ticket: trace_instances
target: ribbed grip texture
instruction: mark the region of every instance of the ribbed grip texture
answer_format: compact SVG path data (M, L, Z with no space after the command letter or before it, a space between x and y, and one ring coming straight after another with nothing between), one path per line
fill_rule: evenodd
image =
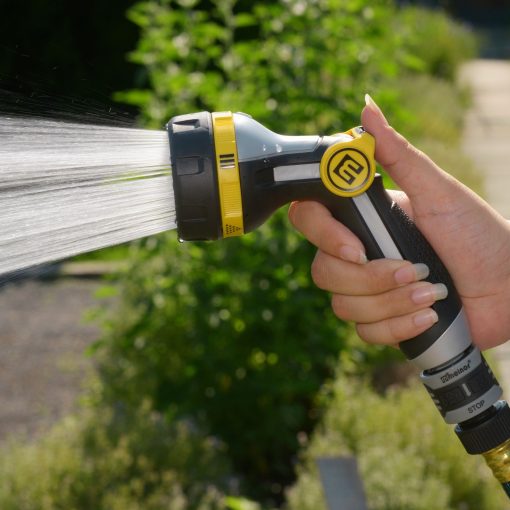
M387 231L401 255L403 259L407 260L413 263L422 263L427 265L430 271L427 281L431 283L442 283L448 288L448 297L435 303L432 308L438 313L439 321L426 331L418 336L401 343L400 348L407 358L411 360L419 356L435 343L450 326L461 310L461 302L450 275L444 265L426 239L418 229L414 223L400 207L393 201L384 188L381 181L376 179L370 189L366 192L375 208ZM449 360L438 360L439 365ZM367 251L370 259L372 254ZM354 231L358 236L360 232Z
M426 263L430 271L430 276L426 279L432 283L443 283L448 286L452 285L451 278L445 267L429 244L414 223L404 211L394 202L391 207L391 213L396 219L395 223L399 228L398 245L400 249L403 246L408 246L407 250L412 250L416 262Z

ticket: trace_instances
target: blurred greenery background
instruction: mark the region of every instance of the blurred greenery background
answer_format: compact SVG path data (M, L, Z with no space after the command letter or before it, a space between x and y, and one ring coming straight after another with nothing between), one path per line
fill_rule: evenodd
M106 314L97 309L93 317L103 325L103 335L90 350L99 368L83 397L81 409L29 446L16 440L4 447L0 459L0 508L18 510L88 509L255 510L260 509L319 510L325 507L313 459L320 455L351 454L357 456L371 510L488 509L503 508L504 498L480 459L468 457L437 413L396 350L362 345L349 325L337 320L329 309L329 296L314 287L308 272L314 251L289 225L282 210L269 223L250 235L217 243L180 245L172 232L92 256L128 260L128 267L105 285L97 300L117 294L120 306ZM478 39L470 28L441 11L383 0L204 0L146 0L98 4L91 18L69 11L61 32L70 34L82 21L91 23L90 45L76 46L76 53L98 55L105 46L118 51L100 69L119 103L145 127L160 128L172 115L199 110L246 111L275 131L292 134L337 132L358 124L365 91L373 95L393 124L452 173L482 194L483 184L459 148L464 113L469 103L469 92L460 88L456 80L459 65L479 52ZM57 92L87 95L99 101L82 65L64 79L58 67L50 77ZM1 76L12 76L25 61L15 57L2 63ZM34 2L33 17L46 8L46 2ZM129 3L126 17L114 18Z

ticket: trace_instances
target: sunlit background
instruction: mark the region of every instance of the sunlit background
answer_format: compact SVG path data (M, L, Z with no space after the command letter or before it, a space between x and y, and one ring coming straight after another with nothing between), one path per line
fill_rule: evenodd
M0 509L25 510L275 510L320 510L326 508L314 460L321 455L351 455L357 458L370 510L490 510L506 508L504 496L481 460L467 456L398 351L361 344L351 325L338 321L330 311L328 295L314 287L308 272L315 251L292 229L281 210L267 225L242 238L207 244L180 244L173 231L30 270L0 285ZM246 111L275 131L291 134L332 133L358 125L365 92L371 93L392 124L441 165L510 217L506 196L505 148L510 135L510 1L272 0L13 1L0 0L0 116L13 112L89 123L162 129L170 116L201 110ZM493 358L504 374L508 357L503 350ZM499 149L487 151L486 137Z

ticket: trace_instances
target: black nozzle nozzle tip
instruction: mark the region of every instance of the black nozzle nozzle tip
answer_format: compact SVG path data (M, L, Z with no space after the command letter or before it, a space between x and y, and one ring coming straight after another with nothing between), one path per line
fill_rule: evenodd
M193 114L182 115L172 118L167 124L170 146L173 184L178 232L179 238L184 241L213 240L222 237L221 217L218 190L215 157L214 140L210 112L198 112Z

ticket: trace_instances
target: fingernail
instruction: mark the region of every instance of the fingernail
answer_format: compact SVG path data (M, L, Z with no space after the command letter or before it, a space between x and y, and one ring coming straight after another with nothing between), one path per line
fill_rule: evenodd
M388 122L387 121L381 109L380 108L373 99L367 92L365 95L365 103L368 108L369 108L379 116L386 123Z
M407 265L398 269L394 274L394 278L397 284L404 284L411 283L422 280L428 277L430 273L429 269L427 265L422 263L418 263Z
M365 254L360 250L349 245L345 245L340 248L340 256L343 260L359 264L363 264L367 263L367 258Z
M430 309L426 309L421 311L414 315L413 319L414 323L417 327L423 328L432 326L434 324L438 321L438 315L434 310Z
M429 302L433 302L444 299L448 296L448 290L446 286L441 283L437 283L439 284L428 285L421 287L417 289L411 294L411 298L414 303L419 304L424 304Z
M288 212L289 218L293 224L294 217L295 215L295 210L296 206L298 203L298 201L292 201L289 206Z

